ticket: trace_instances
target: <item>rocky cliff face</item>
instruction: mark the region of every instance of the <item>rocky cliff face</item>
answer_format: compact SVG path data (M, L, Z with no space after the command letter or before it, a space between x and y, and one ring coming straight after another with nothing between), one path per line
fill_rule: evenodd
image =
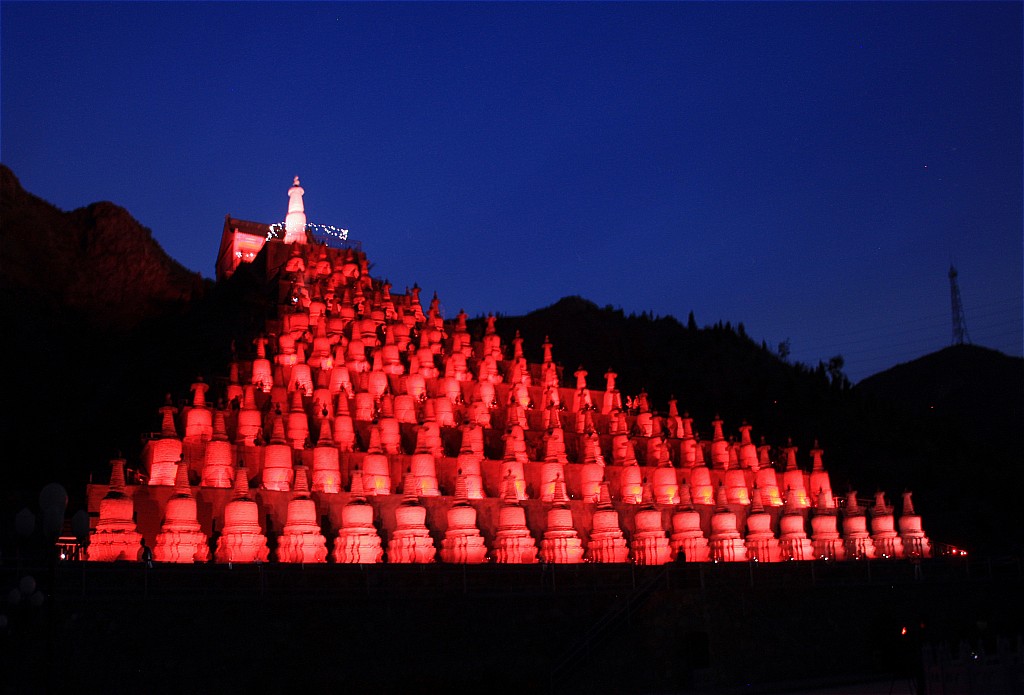
M165 391L194 377L203 362L188 352L192 336L210 326L226 323L221 316L203 321L202 312L212 294L213 284L175 262L128 212L110 202L95 203L68 213L25 191L9 168L0 165L0 312L5 370L2 385L8 396L0 406L0 441L4 441L5 478L0 487L0 507L30 505L42 484L60 480L74 496L91 471L120 451L131 457L139 447L139 433L153 429L154 411L147 405L157 402Z
M0 209L2 213L3 244L0 248L0 287L17 301L23 301L45 310L71 311L88 317L88 322L110 328L130 330L145 317L183 305L204 292L204 281L200 275L189 271L168 256L153 238L151 232L140 224L123 208L108 202L100 202L66 213L24 190L11 170L0 164Z

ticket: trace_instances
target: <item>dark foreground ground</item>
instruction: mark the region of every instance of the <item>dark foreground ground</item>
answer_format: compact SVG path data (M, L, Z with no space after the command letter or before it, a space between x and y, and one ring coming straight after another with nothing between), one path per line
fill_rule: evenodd
M229 567L67 563L45 568L3 567L4 594L30 574L45 596L40 606L7 594L3 679L6 692L438 692L748 693L807 692L827 693L921 692L930 672L930 692L1021 692L1021 666L980 669L1022 632L1022 577L1020 563L932 560L915 567L908 562L691 565L645 568L629 566L287 566L271 564ZM941 676L921 658L922 644L949 645L955 658L963 640L967 655L957 674Z

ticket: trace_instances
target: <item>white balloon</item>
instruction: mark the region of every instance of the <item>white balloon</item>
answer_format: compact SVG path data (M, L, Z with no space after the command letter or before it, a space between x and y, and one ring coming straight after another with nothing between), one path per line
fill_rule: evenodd
M19 583L19 588L22 595L27 596L31 594L36 588L36 582L32 576L27 575L22 577Z
M68 501L68 496L64 487L57 483L50 483L42 488L39 498L40 508L44 510L51 509L59 510L59 514L63 515Z

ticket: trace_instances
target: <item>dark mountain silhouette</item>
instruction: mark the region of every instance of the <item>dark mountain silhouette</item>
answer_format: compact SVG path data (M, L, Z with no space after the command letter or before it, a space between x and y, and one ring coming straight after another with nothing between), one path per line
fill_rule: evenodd
M943 511L938 530L946 541L994 552L1022 553L1024 539L1016 497L1024 487L1020 435L1024 427L1024 360L978 346L956 345L894 367L859 382L854 390L863 401L861 421L879 435L877 452L866 461L868 471L890 481L897 470L921 493L916 497L923 507Z
M812 366L790 363L746 335L742 324L719 323L701 328L691 313L686 325L672 317L639 316L570 296L550 306L519 317L500 316L496 326L507 346L519 329L528 359L539 362L544 335L550 336L556 361L563 365L562 384L572 385L578 364L587 367L589 387L603 390L605 369L613 367L624 395L647 390L656 409L663 410L673 393L703 436L710 436L710 421L719 413L732 433L745 420L777 447L792 437L805 463L814 439L820 440L837 494L851 485L867 496L880 484L892 497L910 485L932 538L988 552L1020 552L1022 533L1010 495L1021 489L1020 457L1012 433L1021 431L1022 360L979 348L951 348L849 386L838 361ZM120 451L133 463L138 462L141 434L159 427L158 409L167 391L180 400L198 373L212 383L225 376L233 339L245 354L268 306L268 290L257 269L244 266L227 282L213 284L175 263L127 212L110 203L98 203L66 214L23 190L8 168L0 166L3 241L0 259L0 320L6 328L8 395L0 411L0 436L8 464L5 507L32 506L41 484L62 481L79 507L91 471L105 478L109 459ZM485 326L482 318L471 320L469 330L480 337ZM1003 491L1007 500L991 505L992 495Z
M9 168L0 165L0 321L4 327L4 384L7 395L0 407L0 441L4 442L5 482L1 488L8 502L31 505L41 485L59 480L73 497L80 497L91 471L103 471L102 463L120 451L131 458L141 449L140 435L155 428L152 408L165 392L191 382L198 370L222 369L226 362L219 339L232 325L209 313L225 303L217 300L223 290L175 262L127 211L109 202L96 203L68 213L25 191Z
M11 170L0 164L0 204L3 210L3 243L0 247L0 289L43 310L84 314L88 323L121 331L130 329L149 316L173 310L202 295L206 285L199 274L191 272L169 257L153 238L150 230L143 227L125 210L109 202L100 202L66 213L25 191Z
M950 424L954 433L977 444L998 439L1014 439L1024 421L1024 360L987 348L966 344L949 347L868 377L857 384L857 391L898 404L907 414L921 418L941 418Z
M563 366L562 383L574 385L573 374L581 364L588 370L587 383L591 388L604 389L604 372L611 366L618 375L617 385L624 394L636 395L643 388L662 412L673 395L678 399L680 411L690 411L702 432L710 434L710 421L719 413L733 432L744 418L755 425L755 435L765 435L773 443L782 444L789 436L809 446L814 437L825 437L828 420L827 410L850 387L841 374L829 375L824 365L814 369L784 362L763 343L758 344L746 335L742 324L719 323L699 329L692 318L685 326L672 316L625 315L621 309L599 306L581 297L566 297L550 306L520 317L502 316L495 326L508 345L518 329L524 338L524 351L530 361L540 361L543 336L551 337L554 359ZM469 323L482 336L482 318ZM799 421L791 416L797 412L808 416Z

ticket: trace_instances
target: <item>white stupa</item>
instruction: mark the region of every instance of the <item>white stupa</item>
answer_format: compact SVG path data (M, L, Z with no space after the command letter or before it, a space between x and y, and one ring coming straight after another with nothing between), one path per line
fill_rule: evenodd
M304 189L300 186L299 177L295 176L292 187L288 191L289 200L288 211L285 222L285 235L284 240L285 244L297 243L306 244L306 218L303 200Z

